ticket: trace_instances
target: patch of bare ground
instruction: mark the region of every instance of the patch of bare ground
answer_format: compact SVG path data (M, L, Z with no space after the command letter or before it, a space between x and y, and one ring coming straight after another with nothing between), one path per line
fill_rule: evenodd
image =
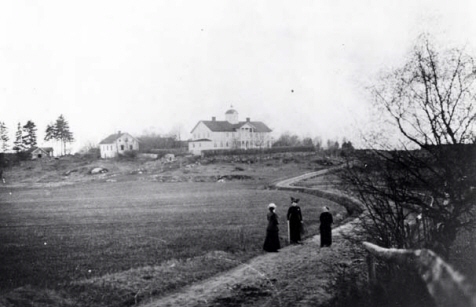
M88 182L103 181L115 182L132 180L170 182L209 182L221 179L228 180L258 180L264 184L284 178L295 176L306 171L311 171L327 167L315 162L317 156L313 152L305 155L287 154L277 154L262 156L235 157L235 156L217 158L177 157L173 161L137 159L94 159L78 155L61 157L57 159L46 159L30 161L21 161L19 165L12 166L5 169L4 174L6 181L5 187L49 187L69 185ZM91 174L91 170L95 168L107 169L107 173Z
M358 219L334 229L334 243L331 248L320 248L320 235L307 240L301 245L288 246L277 253L264 254L238 266L234 269L194 285L185 288L170 295L143 303L142 307L175 306L281 306L318 306L329 302L333 297L333 286L336 281L337 275L343 268L362 264L361 259L353 256L351 243L343 237L351 235L358 223Z

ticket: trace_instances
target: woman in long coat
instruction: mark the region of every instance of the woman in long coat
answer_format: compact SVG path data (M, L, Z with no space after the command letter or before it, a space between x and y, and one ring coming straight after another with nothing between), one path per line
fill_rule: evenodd
M280 248L278 221L278 217L275 212L276 206L273 202L268 207L269 211L267 215L268 225L266 231L266 236L264 244L263 249L268 252L277 252Z
M294 199L296 198L291 197L291 205L288 210L287 214L287 218L289 225L288 224L289 228L290 243L300 243L301 239L302 221L302 217L301 208L297 205L299 201L299 199Z
M326 247L326 246L330 247L332 243L332 231L331 224L333 223L333 219L332 215L329 211L329 209L326 205L323 209L325 210L324 211L320 216L320 229L321 243L321 247Z

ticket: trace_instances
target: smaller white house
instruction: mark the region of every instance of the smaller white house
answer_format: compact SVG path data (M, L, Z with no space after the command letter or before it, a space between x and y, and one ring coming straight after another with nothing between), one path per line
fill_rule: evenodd
M101 158L113 158L128 151L134 151L139 150L139 142L136 138L131 135L127 133L123 133L119 132L111 135L106 138L99 143L100 151Z

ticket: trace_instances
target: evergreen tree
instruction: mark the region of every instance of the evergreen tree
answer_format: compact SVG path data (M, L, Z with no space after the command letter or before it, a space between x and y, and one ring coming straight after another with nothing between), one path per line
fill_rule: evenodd
M23 142L22 131L22 127L19 121L18 125L17 130L15 137L14 145L13 150L14 150L18 153L24 150L25 148Z
M1 148L2 152L6 152L8 149L8 143L7 143L9 140L8 134L8 130L4 122L0 122L0 139L1 145L0 150Z
M66 144L74 141L73 135L70 130L68 122L65 119L61 114L54 124L49 124L46 129L45 141L56 140L61 143L61 149L63 156L66 152Z
M60 115L56 122L57 137L61 142L63 145L63 150L64 148L63 154L66 154L66 143L69 143L74 141L73 135L69 127L69 123L64 119L63 115Z
M56 139L56 132L55 125L53 124L48 124L45 132L45 136L44 140L47 141L53 140Z
M37 145L37 141L36 132L37 131L36 126L30 119L23 127L23 132L26 133L22 136L23 140L24 148L29 149L34 147Z

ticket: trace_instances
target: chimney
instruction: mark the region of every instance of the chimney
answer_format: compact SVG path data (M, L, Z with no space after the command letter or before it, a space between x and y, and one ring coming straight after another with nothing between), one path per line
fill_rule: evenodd
M118 132L118 135L122 134L121 133L120 129Z
M250 118L248 116L246 119L247 122L250 122Z
M212 121L216 121L216 117L212 117Z

